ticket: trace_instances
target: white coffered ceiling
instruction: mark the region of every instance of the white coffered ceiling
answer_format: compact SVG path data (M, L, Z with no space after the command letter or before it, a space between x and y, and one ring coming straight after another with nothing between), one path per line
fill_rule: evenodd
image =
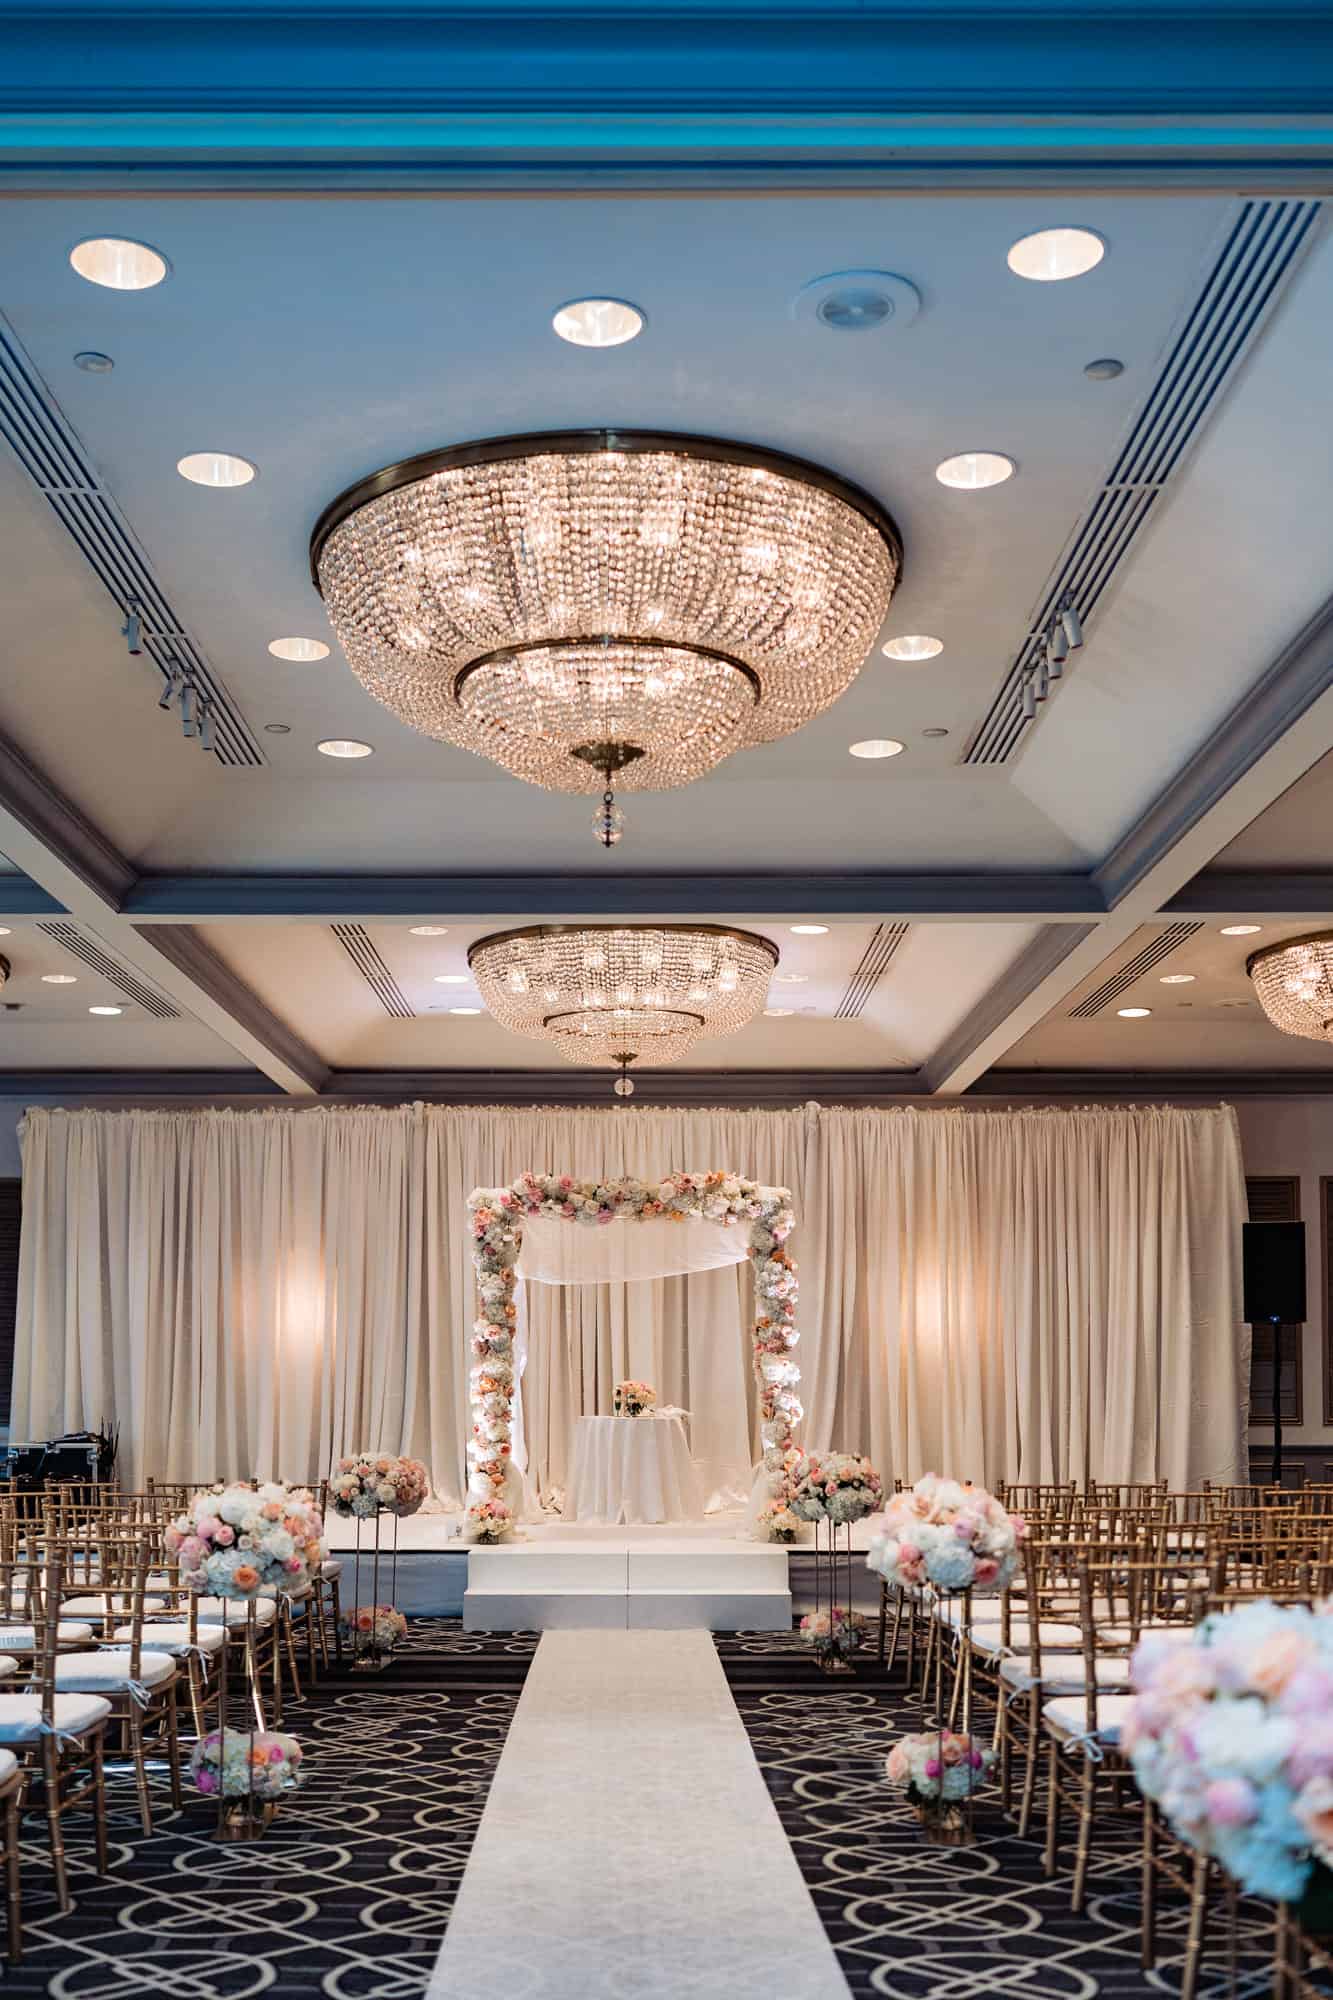
M989 766L964 761L1060 566L1193 318L1246 206L1234 193L418 195L0 195L0 305L13 368L77 445L252 744L255 762L229 766L184 741L151 657L127 654L120 607L66 526L68 494L44 490L1 394L0 570L5 616L0 725L21 760L0 784L0 842L9 852L7 1072L237 1070L299 1092L357 1078L551 1069L545 1048L448 1010L463 990L434 984L488 927L574 915L710 917L764 929L802 980L772 992L795 1011L694 1050L694 1071L832 1078L868 1093L965 1087L986 1070L1320 1070L1325 1051L1275 1035L1248 999L1242 959L1209 913L1175 950L1195 984L1154 988L1147 1021L1072 1011L1165 927L1211 875L1303 874L1297 930L1333 910L1330 802L1333 709L1306 636L1301 700L1282 700L1303 635L1333 595L1326 498L1333 480L1333 252L1316 217L1260 314L1258 274L1211 352L1218 390L1097 600L1084 649L1014 756ZM392 720L350 674L308 578L308 531L329 498L376 467L439 445L520 431L606 425L700 432L796 452L862 484L895 515L905 542L905 577L883 633L937 633L945 652L921 666L872 657L846 697L796 737L739 756L684 792L631 797L627 839L609 855L593 846L585 802L527 787ZM83 987L40 988L61 952L26 876L135 978L168 994L177 1018L88 1017ZM835 334L791 311L800 287L826 272L866 266L902 273L922 295L914 325ZM1006 269L1007 246L1030 229L1071 220L1100 231L1109 248L1097 270L1069 284L1028 285ZM111 293L73 275L68 248L93 234L133 235L162 249L172 273L155 291ZM576 350L551 335L553 307L587 291L632 297L648 314L643 338L613 351ZM936 462L966 447L1009 453L1018 476L990 493L956 493L933 479ZM175 460L205 447L252 458L260 476L236 493L187 486ZM845 998L879 925L908 926L855 1012ZM332 926L358 924L403 1002L391 1011ZM32 801L42 779L78 810L74 853ZM311 667L274 660L267 641L293 633L324 638L331 657ZM334 735L371 742L373 758L339 765L314 749ZM900 738L902 756L863 764L846 747L867 735ZM1267 935L1283 935L1282 887L1265 880ZM1106 872L1136 841L1132 894ZM1125 364L1115 380L1088 380L1085 365L1111 355ZM74 366L86 349L112 357L110 374ZM825 937L792 937L801 917L829 923ZM427 917L449 928L439 940L409 934Z

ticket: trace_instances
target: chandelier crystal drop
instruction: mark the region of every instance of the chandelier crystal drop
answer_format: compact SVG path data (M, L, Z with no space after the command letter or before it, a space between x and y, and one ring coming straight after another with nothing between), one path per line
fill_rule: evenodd
M1333 1041L1333 933L1317 933L1267 947L1250 955L1246 967L1261 1005L1273 1025L1288 1035L1323 1041Z
M866 493L818 467L754 447L671 434L589 431L502 439L437 451L388 469L348 490L325 511L311 538L311 572L347 658L365 687L396 716L431 736L479 752L524 781L555 791L663 790L693 782L738 749L780 738L815 718L850 686L879 633L901 570L901 543L891 518Z
M469 949L469 965L486 1008L503 1027L549 1041L568 1061L618 1069L624 1079L630 1064L657 1066L680 1059L702 1038L728 1034L746 1024L762 1006L778 956L777 946L757 934L711 925L531 927L484 937Z

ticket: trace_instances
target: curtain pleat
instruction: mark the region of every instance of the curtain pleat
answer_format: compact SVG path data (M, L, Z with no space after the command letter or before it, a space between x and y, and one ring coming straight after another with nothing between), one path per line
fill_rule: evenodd
M460 1109L411 1105L386 1109L144 1112L30 1110L23 1126L24 1205L12 1436L120 1426L124 1476L204 1477L245 1471L317 1478L343 1450L401 1449L428 1461L439 1496L456 1504L465 1491L470 1326L476 1312L465 1203L473 1186L507 1184L528 1168L596 1179L718 1167L791 1189L797 1216L804 1442L868 1452L889 1479L938 1469L979 1479L1168 1478L1181 1485L1243 1478L1249 1335L1240 1322L1240 1234L1245 1194L1233 1112L1155 1107L994 1111ZM530 1477L547 1494L565 1485L574 1418L608 1410L615 1380L638 1375L691 1413L691 1444L706 1491L720 1501L744 1497L759 1448L750 1355L750 1272L743 1266L639 1283L528 1288L529 1363L522 1390Z

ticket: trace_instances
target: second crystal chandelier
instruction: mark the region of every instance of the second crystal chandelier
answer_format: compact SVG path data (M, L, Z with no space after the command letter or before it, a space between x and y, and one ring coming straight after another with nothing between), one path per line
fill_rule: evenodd
M712 439L631 431L587 431L498 439L434 452L387 469L349 489L324 512L311 539L311 572L350 664L369 692L406 723L487 756L519 778L552 790L603 794L593 831L609 847L624 829L615 791L666 789L692 782L738 749L783 737L820 713L850 686L880 629L901 569L901 543L891 517L860 489L807 462Z

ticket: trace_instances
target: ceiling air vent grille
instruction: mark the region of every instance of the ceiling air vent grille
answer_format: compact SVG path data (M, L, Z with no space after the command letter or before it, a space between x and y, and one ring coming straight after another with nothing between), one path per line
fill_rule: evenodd
M180 619L111 494L100 481L77 437L10 328L0 319L0 430L123 616L131 602L139 607L143 648L167 683L175 661L211 706L216 760L225 767L260 767L267 762L254 736Z
M1023 683L1041 660L1045 635L1060 605L1072 601L1086 627L1145 519L1199 433L1216 400L1233 375L1311 237L1320 206L1317 201L1251 200L1243 201L1201 293L1184 322L1114 464L1079 523L1033 611L1028 632L964 758L969 766L1007 763L1036 721L1023 715Z
M834 1019L851 1019L860 1015L906 936L909 926L903 922L877 927L835 1011Z
M181 1018L179 1009L109 954L99 941L66 921L39 922L37 928L102 977L126 998L157 1020L173 1020Z
M402 1019L414 1018L414 1011L377 948L363 927L357 924L334 924L331 928L357 969L389 1015Z
M1122 996L1134 982L1158 964L1180 945L1192 937L1202 928L1202 924L1181 922L1170 926L1136 953L1122 968L1102 983L1070 1010L1071 1018L1088 1019Z

